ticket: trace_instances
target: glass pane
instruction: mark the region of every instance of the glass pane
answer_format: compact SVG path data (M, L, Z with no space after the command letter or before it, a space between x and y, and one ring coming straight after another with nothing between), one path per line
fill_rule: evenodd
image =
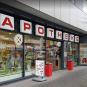
M53 49L54 45L53 47L54 43L53 45L54 42L50 40L46 40L46 63L52 63L52 60L54 56L54 47Z
M26 76L31 75L35 73L35 60L38 59L44 59L45 57L45 40L42 38L38 37L34 37L26 35L24 37L24 42L25 46L24 44L25 52L25 74Z
M71 57L74 62L74 65L77 65L78 59L78 54L79 56L78 51L78 44L74 43L72 43L72 56Z
M67 60L68 54L68 50L67 52L68 48L68 44L67 46L68 42L64 42L64 68L66 68Z
M80 64L87 65L87 43L81 43L80 46Z
M13 79L18 78L22 76L22 55L23 49L22 45L20 46L16 46L14 40L14 36L15 38L16 33L12 33L8 32L0 31L0 82Z
M61 42L55 41L54 42L54 61L55 61L53 65L54 65L54 70L56 70L60 69L61 65Z
M52 63L53 65L53 70L57 70L60 69L61 57L61 42L49 40L46 40L46 63Z
M79 55L78 52L78 44L77 43L69 42L64 42L64 67L66 67L67 60L72 60L74 63L74 65L77 65L78 55Z

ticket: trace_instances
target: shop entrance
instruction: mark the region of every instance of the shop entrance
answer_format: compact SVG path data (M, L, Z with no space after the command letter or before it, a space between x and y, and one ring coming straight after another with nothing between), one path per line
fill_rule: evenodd
M24 64L25 72L25 76L29 76L30 75L35 74L35 61L39 59L40 60L44 60L45 58L45 40L41 37L35 37L27 35L24 35Z
M59 41L46 40L46 63L52 63L53 65L53 69L54 71L60 69L61 61L61 55L60 57L61 51L61 42Z
M78 61L78 54L79 56L78 49L78 44L73 42L66 42L65 40L64 45L64 68L66 68L67 59L68 60L72 60L74 64L74 66L76 66Z

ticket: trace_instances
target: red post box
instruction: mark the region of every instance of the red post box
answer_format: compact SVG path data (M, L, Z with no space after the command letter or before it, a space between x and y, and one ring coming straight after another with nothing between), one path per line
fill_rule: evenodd
M52 76L52 69L53 71L52 67L52 63L49 63L45 65L45 76L49 77Z
M72 60L68 60L67 63L67 69L69 70L73 70L74 65Z

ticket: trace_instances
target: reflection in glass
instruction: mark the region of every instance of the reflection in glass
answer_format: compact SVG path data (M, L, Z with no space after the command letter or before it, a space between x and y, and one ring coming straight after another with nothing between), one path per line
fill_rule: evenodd
M68 60L72 60L74 63L74 65L77 65L78 59L78 44L77 43L69 42L64 42L64 67L66 67L67 61Z
M26 35L24 37L24 41L25 55L25 62L24 60L25 68L25 74L26 76L31 75L33 74L31 73L35 73L35 60L40 59L44 59L45 57L45 40L41 37L34 37Z
M80 43L80 64L85 65L87 65L87 43Z
M23 49L22 45L20 46L16 46L15 41L14 43L14 38L16 34L17 33L12 33L8 32L0 31L0 82L16 78L22 77L22 55Z
M53 70L57 70L60 69L61 57L61 42L49 40L46 40L46 63L52 63L53 65Z

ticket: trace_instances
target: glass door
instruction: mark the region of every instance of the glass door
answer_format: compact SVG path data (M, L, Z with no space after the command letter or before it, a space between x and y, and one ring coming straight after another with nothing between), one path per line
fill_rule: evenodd
M77 65L78 59L78 54L79 56L78 52L79 53L78 51L79 47L78 49L78 44L77 43L69 42L64 42L64 67L66 68L67 59L68 60L72 60L74 63L74 65Z
M61 42L49 40L46 40L46 63L52 63L53 65L53 69L54 71L60 69L61 58L60 53L61 55Z
M53 66L54 70L57 70L61 68L61 49L62 51L61 46L61 42L59 41L54 41L54 60L53 64L54 68Z
M24 63L25 67L24 65L25 69L25 76L29 76L30 75L35 74L35 60L40 59L42 60L43 59L44 61L45 57L45 40L41 37L34 37L27 35L25 35L24 38L24 48L25 52Z

